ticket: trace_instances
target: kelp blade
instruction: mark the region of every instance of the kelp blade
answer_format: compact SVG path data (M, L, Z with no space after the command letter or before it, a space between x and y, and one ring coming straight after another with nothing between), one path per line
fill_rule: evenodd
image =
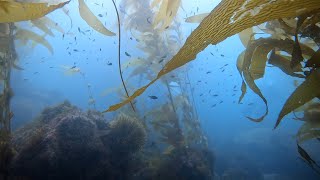
M280 123L284 116L291 112L297 108L303 105L311 100L316 97L320 97L320 90L319 92L320 86L320 70L314 70L306 79L290 96L285 103L279 115L276 123L274 128L276 128Z
M49 42L42 36L39 35L31 31L24 29L18 29L15 35L15 38L19 40L23 40L21 41L26 42L29 40L33 41L34 42L42 45L47 48L50 52L52 55L53 53L53 49ZM34 45L36 45L35 43Z
M240 0L224 0L210 13L190 35L183 46L179 51L164 67L158 74L158 76L147 85L139 89L131 96L122 102L109 107L105 112L113 111L118 109L140 95L152 84L162 76L174 70L195 59L197 54L206 48L210 44L216 44L231 36L240 32L243 30L261 23L279 18L292 17L296 17L304 13L320 8L320 0L311 0L307 1L303 0L288 1L284 0L273 1L267 0L256 0L252 1Z
M299 130L296 136L297 137L297 141L298 143L302 143L309 140L313 139L320 138L320 122L318 121L314 122L307 122L302 125Z
M254 40L253 28L251 27L249 28L248 28L240 32L238 33L240 34L238 34L241 41L244 47L248 47L247 46L250 40Z
M79 0L79 8L80 16L81 16L83 20L85 20L88 25L92 27L92 28L98 32L107 36L113 36L117 35L104 27L104 26L98 19L91 11L85 3L84 0Z
M1 0L0 3L0 23L16 22L30 20L37 19L44 16L49 13L57 9L62 7L66 4L70 2L71 1L67 1L56 5L52 5L48 6L48 3L32 3L18 2L6 0Z
M53 37L54 37L54 35L52 31L47 27L44 21L41 20L43 19L38 19L34 20L31 20L31 23L36 27L43 31L45 33Z
M201 23L202 20L210 14L208 13L203 13L201 14L200 14L188 17L189 18L186 18L185 22L190 23Z

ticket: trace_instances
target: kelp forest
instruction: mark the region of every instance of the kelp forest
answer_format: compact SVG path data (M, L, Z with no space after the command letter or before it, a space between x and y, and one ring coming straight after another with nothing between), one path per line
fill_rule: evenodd
M227 63L234 62L236 71L231 74L240 78L233 91L239 90L240 94L233 93L232 100L237 104L242 104L248 96L257 96L263 105L262 114L255 116L248 114L241 115L247 121L255 125L263 126L267 118L273 125L273 131L280 131L279 126L286 126L285 121L299 122L298 131L291 131L297 157L311 177L320 178L319 144L320 139L320 0L223 0L206 12L199 12L200 1L193 9L189 7L192 2L180 0L111 0L107 1L63 0L0 0L0 112L0 179L8 180L79 179L213 179L224 180L247 179L293 179L286 176L260 170L254 175L250 170L246 172L228 168L220 171L218 154L210 143L210 132L204 132L203 105L199 105L194 78L199 78L198 83L211 80L194 73L192 67L204 60L200 58L209 46L215 46L231 37L236 37L244 50L233 59L223 60ZM82 98L86 99L86 108L59 94L42 94L23 83L32 81L31 76L21 77L21 73L33 68L31 63L25 63L24 58L39 54L40 63L44 64L47 57L59 56L74 60L69 65L51 64L48 70L32 70L32 76L42 76L41 86L51 83L53 88L60 86L67 92L69 86L54 84L60 79L65 79L78 77L82 90L75 88L70 90L77 100ZM285 97L286 101L276 113L270 106L270 101L265 94L268 90L260 87L266 80L266 74L269 68L281 70L289 82L293 79L295 89ZM95 84L89 78L114 84L111 86L100 82ZM42 73L50 70L62 76L48 75ZM205 74L212 74L218 79L222 74L209 71ZM104 63L95 69L89 63ZM207 115L211 119L224 120L212 114ZM215 94L204 98L209 101L219 95ZM225 114L233 114L232 109L226 109ZM277 114L275 119L267 117L271 114ZM61 50L65 45L60 41L66 41L68 47ZM98 72L91 78L89 71ZM100 69L108 69L106 73L99 73ZM274 78L274 86L281 86ZM77 80L70 80L69 84L76 84ZM111 43L102 46L99 41ZM100 55L104 62L98 62ZM220 105L215 103L211 108ZM100 85L104 90L100 91Z

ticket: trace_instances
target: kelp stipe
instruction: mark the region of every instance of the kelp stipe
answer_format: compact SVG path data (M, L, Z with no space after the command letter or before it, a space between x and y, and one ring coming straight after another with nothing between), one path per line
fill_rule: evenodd
M129 97L129 94L124 81L122 73L121 62L121 30L120 19L119 15L118 10L114 1L115 0L112 0L117 16L118 26L118 64L119 72L122 83L123 86L126 93L127 97ZM133 111L135 111L135 109L133 104L130 100L130 104L131 106Z

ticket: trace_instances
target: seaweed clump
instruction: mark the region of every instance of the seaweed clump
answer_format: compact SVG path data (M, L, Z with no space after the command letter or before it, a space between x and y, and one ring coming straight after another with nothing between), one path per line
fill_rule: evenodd
M152 160L149 161L149 166L143 169L137 174L135 176L136 179L152 179L156 180L165 179L182 179L186 180L197 179L208 180L214 178L214 158L213 153L206 148L198 148L180 147L178 148L173 148L159 156L155 156Z
M135 152L141 149L145 143L146 139L146 132L144 127L142 123L137 119L136 118L127 116L128 115L121 114L121 115L110 123L111 130L109 134L107 136L103 137L102 136L103 142L104 142L108 144L111 149L111 150L127 154L133 152Z

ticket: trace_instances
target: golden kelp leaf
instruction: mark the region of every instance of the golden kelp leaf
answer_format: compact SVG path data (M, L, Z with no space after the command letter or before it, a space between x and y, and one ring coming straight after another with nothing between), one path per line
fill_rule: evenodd
M86 21L86 23L98 32L99 32L107 36L115 36L116 34L112 32L105 28L103 24L99 21L97 17L93 14L85 3L84 0L79 0L79 9L80 15L82 18L82 19Z
M54 34L53 33L46 25L41 19L34 19L36 20L31 20L31 23L36 27L43 31L45 33L53 37L54 37Z
M293 26L292 27L292 22L296 21L295 20L295 18L287 19L289 18L286 18L282 19L278 19L277 22L278 22L280 27L279 28L283 30L287 35L294 35L296 30L295 25L296 27L296 23L295 22Z
M253 53L249 70L254 80L261 78L264 76L265 70L266 62L268 59L267 54L272 50L273 46L268 44L264 44L264 45L256 47Z
M301 126L296 136L297 136L297 139L298 143L302 143L309 140L316 138L320 138L320 121L313 122L309 122L307 121Z
M239 104L242 100L245 94L246 94L247 88L245 83L243 79L242 81L241 90L242 93L240 97L239 98L238 102Z
M237 65L236 63L237 69L242 78L243 67L244 57L246 50L244 50L244 51L240 53L237 59Z
M302 72L301 67L302 69L301 65L297 65L293 70L290 65L290 60L280 55L276 54L275 55L275 51L272 51L268 62L272 65L277 67L282 70L282 71L288 75L292 76L293 77L303 78L306 77L302 74L298 74L295 72Z
M314 70L306 79L290 96L285 103L279 115L276 123L274 128L276 128L279 124L284 116L291 112L297 108L303 105L311 100L316 97L320 97L320 90L319 92L320 86L320 70Z
M162 26L162 30L163 30L171 25L172 22L177 13L181 3L181 0L169 0L166 13L167 15L167 17Z
M157 13L153 22L153 26L154 28L162 21L166 18L166 12L168 4L168 0L162 0L162 2L159 9L158 13Z
M238 34L242 43L244 47L248 47L247 46L250 40L254 40L253 33L253 28L251 27L249 28L248 28L244 30L239 33Z
M292 57L291 60L291 67L293 68L298 65L300 65L300 61L301 63L304 59L302 55L302 52L298 38L298 35L295 35L295 42L292 53L291 52Z
M268 107L267 102L257 85L255 84L254 80L263 77L265 69L268 54L273 48L277 47L287 52L289 52L293 49L294 45L293 41L289 39L283 40L274 39L270 38L261 38L248 44L244 58L243 66L242 68L244 77L249 87L265 102L266 108L266 113L261 117L257 119L247 117L251 120L258 122L262 121L264 117L268 114ZM281 61L276 64L286 72L293 71L291 67L292 66L286 67L286 62L290 63L290 61ZM304 77L297 74L293 73L291 74L300 77ZM277 61L274 59L274 63Z
M53 53L53 49L49 42L43 37L31 31L23 29L18 29L15 35L15 38L24 42L30 40L43 45L44 46L49 50L52 55Z
M145 86L137 90L134 94L124 101L118 104L109 107L105 112L113 111L128 103L141 94L152 84L164 75L174 70L195 59L197 54L207 47L210 44L216 44L222 41L228 37L240 32L245 29L274 19L288 17L294 17L312 10L320 8L320 0L311 0L307 1L303 0L290 1L282 0L274 1L270 2L269 0L252 1L242 0L223 0L200 24L190 35L183 46L179 51L164 67L158 74L157 77Z
M162 2L159 11L155 17L154 21L153 22L153 26L155 29L158 28L161 30L163 30L167 28L172 22L177 13L181 3L181 0L162 0Z
M294 35L295 39L295 42L292 53L290 54L292 55L291 62L291 67L295 67L296 65L300 65L300 61L301 62L305 59L302 56L302 52L299 41L298 36L299 29L304 21L307 17L306 15L302 15L298 17L297 25L296 30Z
M244 60L243 69L243 75L246 82L250 88L256 94L262 99L266 106L266 111L264 115L258 118L252 118L247 116L247 118L255 122L261 122L268 113L268 105L267 101L258 87L254 82L254 79L249 69L249 64L247 64L252 62L248 61L246 63L246 59L249 59L245 56L252 56L252 53L251 55L247 55L251 53L247 51L246 51Z
M209 15L209 13L204 13L200 14L192 16L186 18L185 22L190 23L200 23L203 19Z
M48 3L30 3L18 2L6 0L1 0L3 1L0 1L0 12L0 23L15 22L37 19L44 16L49 13L57 9L62 7L66 4L70 2L71 1L67 1L56 5L49 5L48 7Z
M316 68L320 67L320 47L308 61L307 61L305 66L307 67L311 67Z
M237 61L237 68L240 75L242 79L241 91L242 93L238 101L239 104L243 98L245 94L247 89L242 74L243 70L243 66L244 56L246 51L244 51L238 56Z
M315 99L312 100L299 107L294 110L294 112L303 112L309 109L309 106L315 103L316 102ZM298 86L297 84L296 88Z
M290 39L282 40L270 38L260 38L254 41L250 41L246 50L245 55L243 61L243 67L239 70L243 71L243 75L247 84L264 102L266 106L266 113L261 117L257 119L252 118L248 117L251 121L252 120L256 122L262 121L265 116L267 115L268 111L268 107L267 102L260 90L255 83L254 80L259 78L263 76L265 68L267 58L267 54L274 48L278 48L290 54L294 46L294 41ZM302 46L303 52L308 54L314 51L312 49L306 46ZM286 61L276 64L281 68L286 70L284 66ZM291 66L287 67L292 69ZM298 69L298 65L296 68ZM299 75L295 75L299 77ZM296 74L291 74L294 75ZM290 60L289 63L290 64Z
M320 104L319 97L317 98L312 99L314 100L318 100L316 101L318 102L314 101L314 103L310 104L304 112L303 120L306 121L314 122L318 122L320 121L319 116L320 118ZM306 103L307 105L310 101L307 103Z
M280 21L278 22L282 22L280 23L284 22L289 28L293 28L289 31L292 31L294 33L293 29L294 30L295 30L297 26L297 19L295 18L282 18L278 20Z

